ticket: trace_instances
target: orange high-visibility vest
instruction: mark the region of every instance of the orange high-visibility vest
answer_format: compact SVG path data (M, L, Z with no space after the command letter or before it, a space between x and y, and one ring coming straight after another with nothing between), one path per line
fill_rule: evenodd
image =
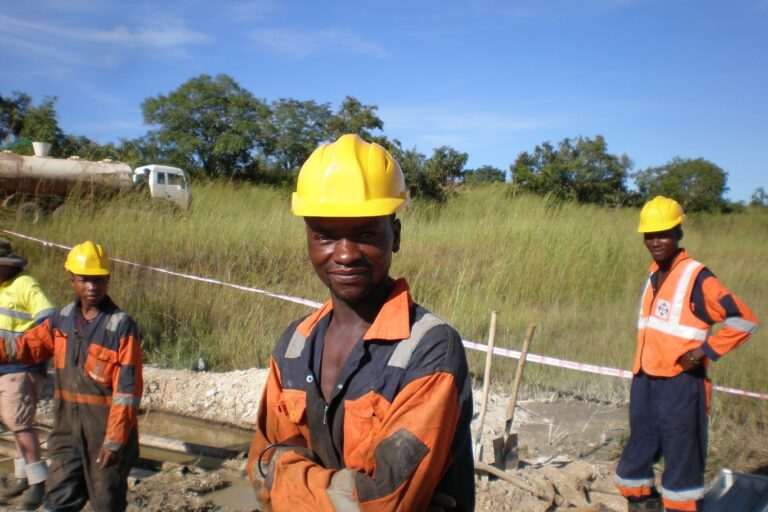
M676 362L680 356L704 343L708 339L710 326L693 314L691 306L691 294L697 275L705 266L689 257L675 263L655 296L651 282L651 272L647 277L640 304L636 354L632 372L636 374L641 370L650 376L673 377L683 372L683 368Z

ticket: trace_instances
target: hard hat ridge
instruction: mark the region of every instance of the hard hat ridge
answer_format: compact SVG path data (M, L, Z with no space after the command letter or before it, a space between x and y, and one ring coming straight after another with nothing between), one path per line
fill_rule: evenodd
M673 199L662 196L656 196L645 204L640 213L640 221L638 227L638 233L644 233L665 231L681 224L686 217L680 204Z
M108 256L101 246L91 241L87 241L73 247L68 254L64 267L68 271L77 275L91 275L95 276L102 275L109 275L110 273Z
M402 171L393 156L380 145L366 142L354 134L345 134L333 143L322 145L313 152L302 167L297 182L297 187L292 197L292 210L295 215L309 217L362 217L390 215L409 202L409 196Z

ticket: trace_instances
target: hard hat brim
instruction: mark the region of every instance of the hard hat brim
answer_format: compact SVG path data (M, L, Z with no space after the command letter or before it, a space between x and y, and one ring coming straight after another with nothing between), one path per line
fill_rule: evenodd
M66 270L75 275L90 276L101 276L110 275L110 271L101 269L80 269L74 270L68 267L65 267Z
M392 214L409 203L409 195L399 198L390 198L374 199L363 202L352 202L348 203L312 201L300 198L295 191L292 196L292 211L296 216L307 217L346 217L351 218L384 216Z
M683 219L684 221L685 215L682 218L662 223L656 223L638 226L637 233L649 233L666 231L675 227L682 224Z

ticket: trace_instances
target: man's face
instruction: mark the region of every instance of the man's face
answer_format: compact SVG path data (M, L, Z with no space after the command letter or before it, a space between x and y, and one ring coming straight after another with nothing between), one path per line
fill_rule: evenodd
M109 275L101 276L78 275L72 274L70 280L77 296L83 307L93 307L99 304L107 294L109 283Z
M400 233L400 221L391 216L379 217L341 218L305 217L308 251L309 257L318 276L329 289L333 296L349 304L355 304L364 300L386 283L393 253L399 251Z
M644 242L655 262L660 263L668 261L677 253L679 246L679 231L676 227L665 231L646 233L644 235Z

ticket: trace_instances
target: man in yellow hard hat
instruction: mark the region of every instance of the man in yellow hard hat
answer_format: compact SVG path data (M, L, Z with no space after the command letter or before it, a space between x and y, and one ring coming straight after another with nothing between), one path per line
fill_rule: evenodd
M19 506L24 509L35 509L40 505L44 492L45 481L48 475L48 467L41 457L39 440L34 429L34 421L39 394L46 378L47 365L45 360L38 364L0 364L0 415L4 424L14 435L18 457L14 458L15 481L0 497L3 501L21 495ZM10 241L0 237L0 335L11 341L20 336L29 329L39 324L56 311L55 307L43 291L36 279L24 271L28 260L13 253Z
M706 373L709 364L745 342L758 326L757 318L740 299L728 291L709 269L689 256L679 244L683 236L682 225L685 216L680 205L672 199L658 195L646 204L641 211L638 232L643 233L645 245L653 259L644 286L639 313L637 342L630 396L630 436L617 468L617 485L629 503L629 511L661 511L663 502L666 511L698 511L704 494L704 471L707 446L707 420L711 385ZM656 487L653 466L663 456L664 462L660 496ZM715 323L724 323L714 336L709 333Z
M112 302L107 293L110 280L109 260L102 247L88 240L74 247L67 256L65 266L77 299L59 310L40 325L28 331L14 342L8 339L0 344L0 362L17 362L32 364L53 356L54 370L55 425L48 442L48 458L50 462L50 474L43 506L46 511L73 511L82 509L88 501L96 511L121 511L126 509L127 479L128 473L138 454L138 436L136 416L142 393L142 359L138 329L134 320Z
M389 277L392 255L400 249L401 222L394 214L410 200L402 172L396 160L381 146L367 143L355 135L346 135L317 149L303 165L292 201L293 213L304 218L309 258L319 279L328 287L331 299L316 312L293 323L281 337L271 357L269 377L258 412L257 429L249 454L248 471L252 481L263 475L262 502L276 511L361 510L425 510L431 505L454 510L474 509L474 483L470 436L472 409L471 385L463 345L457 331L412 300L406 280Z

